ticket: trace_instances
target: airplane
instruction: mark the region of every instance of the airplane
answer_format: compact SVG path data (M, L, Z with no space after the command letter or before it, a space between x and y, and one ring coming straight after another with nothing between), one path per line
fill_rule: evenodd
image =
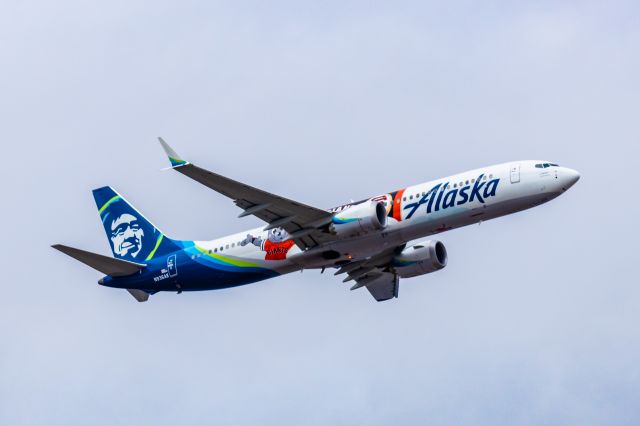
M351 291L365 287L376 301L398 298L400 279L415 277L435 272L447 266L448 256L444 243L436 239L418 240L453 229L479 223L541 205L563 194L579 180L580 174L576 171L548 161L518 161L490 166L407 187L329 209L321 209L270 193L204 169L181 158L162 138L158 138L169 160L172 169L229 198L242 210L238 217L254 216L266 222L266 226L208 241L177 240L169 237L147 219L110 186L94 189L93 194L114 257L106 256L59 244L51 246L106 275L98 281L100 285L127 290L139 302L147 301L150 295L163 291L175 292L223 289L252 283L306 269L322 270L335 269L335 275L345 275L344 282L352 282Z

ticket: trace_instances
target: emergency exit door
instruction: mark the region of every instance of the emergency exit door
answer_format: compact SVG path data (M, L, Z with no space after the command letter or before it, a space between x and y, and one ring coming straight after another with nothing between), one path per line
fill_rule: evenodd
M515 164L511 166L510 172L510 176L511 182L512 184L520 182L520 164Z

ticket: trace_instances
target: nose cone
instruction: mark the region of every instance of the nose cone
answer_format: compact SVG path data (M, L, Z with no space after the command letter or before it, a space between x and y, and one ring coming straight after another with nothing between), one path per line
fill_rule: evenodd
M563 168L561 174L563 190L567 190L577 182L580 178L580 173L575 170L567 168Z

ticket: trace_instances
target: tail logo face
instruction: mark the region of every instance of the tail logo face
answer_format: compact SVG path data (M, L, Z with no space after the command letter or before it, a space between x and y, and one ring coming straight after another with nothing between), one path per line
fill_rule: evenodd
M145 233L137 217L129 213L124 212L114 217L109 226L111 232L110 237L113 253L120 258L129 258L136 259L142 250Z
M109 240L114 257L138 263L142 263L151 259L159 247L163 239L162 233L158 230L140 213L110 187L103 187L93 191L103 226Z
M93 190L93 194L103 226L111 246L114 257L138 263L143 263L153 260L157 256L170 254L180 249L176 242L167 237L112 188L107 186Z

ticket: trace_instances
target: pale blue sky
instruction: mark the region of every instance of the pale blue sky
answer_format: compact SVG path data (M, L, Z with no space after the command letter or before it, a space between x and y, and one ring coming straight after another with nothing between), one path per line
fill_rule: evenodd
M635 2L284 2L53 2L7 1L0 6L0 134L4 155L0 174L3 194L2 295L0 303L0 423L61 425L196 424L262 425L395 424L638 424L640 413L640 292L635 270L639 205L634 189L640 134L640 9ZM439 236L449 250L449 267L437 273L402 282L399 299L376 304L365 290L351 292L338 278L311 270L227 291L157 295L140 305L127 293L97 286L98 274L48 247L59 242L106 254L109 249L89 190L112 184L166 233L181 239L207 239L259 225L255 218L237 219L238 210L229 200L174 173L158 171L167 164L155 137L161 134L187 159L231 177L319 207L328 207L434 178L503 161L533 158L548 159L579 170L583 179L563 197L533 210Z

